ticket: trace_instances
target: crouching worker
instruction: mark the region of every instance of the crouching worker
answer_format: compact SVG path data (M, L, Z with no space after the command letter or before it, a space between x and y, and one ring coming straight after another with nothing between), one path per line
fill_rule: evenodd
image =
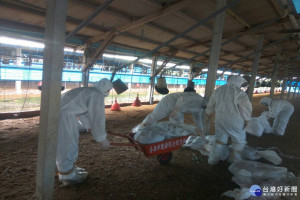
M59 125L56 159L56 163L59 173L59 180L65 184L73 184L82 182L88 177L88 172L81 168L74 166L78 156L79 130L77 118L84 116L89 120L90 128L95 141L101 143L103 147L109 147L111 143L106 139L105 122L105 106L104 99L112 88L112 83L107 79L103 79L93 85L95 87L85 87L73 89L62 95L61 101Z
M233 149L229 158L231 162L241 159L241 153L243 150L246 143L246 133L244 129L247 124L247 122L251 120L252 106L248 97L246 93L241 89L241 85L247 81L243 77L239 76L232 76L227 82L227 84L220 87L215 90L212 95L207 106L206 111L209 119L215 111L215 126L216 142L213 147L210 153L208 163L212 165L216 164L220 161L223 150L230 136L232 144L232 149Z
M194 92L181 92L179 93L174 93L167 95L163 98L161 100L157 105L153 111L144 119L142 123L133 128L132 133L136 133L141 127L153 124L166 117L169 117L170 122L179 123L184 123L184 113L192 114L195 124L200 132L202 132L203 126L202 117L203 107L205 107L205 103L202 96Z
M269 111L265 113L268 118L274 118L273 127L272 125L273 132L276 136L277 135L283 136L287 125L289 121L289 119L292 114L294 110L294 106L289 102L285 100L275 99L273 99L269 97L265 97L261 99L261 104L267 106Z

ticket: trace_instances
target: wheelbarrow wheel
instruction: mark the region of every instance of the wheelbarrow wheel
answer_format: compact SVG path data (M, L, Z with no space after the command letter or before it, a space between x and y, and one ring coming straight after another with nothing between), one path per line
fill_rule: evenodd
M169 153L160 154L157 156L157 160L158 160L160 164L165 164L169 163L169 162L172 158L172 152L167 152Z

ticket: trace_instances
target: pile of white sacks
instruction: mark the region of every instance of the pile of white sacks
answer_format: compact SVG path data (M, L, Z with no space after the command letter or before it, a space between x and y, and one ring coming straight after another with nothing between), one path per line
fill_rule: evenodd
M228 169L233 175L232 181L241 187L224 193L223 195L239 200L250 199L258 199L262 200L269 199L278 199L281 197L269 196L252 196L250 192L250 187L253 185L258 185L262 188L264 187L288 185L297 185L297 179L293 173L288 172L287 168L273 166L281 164L282 160L274 150L259 150L246 145L243 151L242 156L244 160L232 163ZM140 128L134 137L135 140L143 144L149 144L158 142L181 136L194 135L196 130L196 127L182 123L173 123L169 121L164 121ZM211 150L216 141L215 136L211 135L205 137L199 136L189 136L184 146L189 147L195 150L200 151L202 155L209 156ZM272 133L272 129L264 113L260 117L254 118L253 117L246 131L256 136L260 136L264 133ZM226 160L229 156L231 146L223 145L222 155L220 155L221 160ZM263 159L273 164L264 164L253 160Z
M278 199L281 197L269 196L252 196L250 192L250 187L253 185L259 185L261 188L266 187L270 188L270 186L297 185L297 179L293 173L288 172L287 168L283 167L279 167L273 166L280 164L282 160L275 151L271 150L258 150L246 145L242 154L244 160L237 162L232 163L228 168L230 172L234 175L232 181L241 187L234 190L223 193L223 195L233 198L237 200L252 199L258 199L262 200L267 199ZM195 150L200 151L202 155L208 156L211 149L215 141L215 137L211 135L212 136L206 136L205 138L200 136L190 136L186 142L185 147L189 147ZM229 156L230 146L228 147L224 146L221 156L222 160L226 160ZM263 159L272 163L274 165L266 164L255 161L259 159Z
M190 135L195 134L196 128L195 126L189 125L182 123L175 123L168 121L164 121L166 122L161 122L146 126L140 128L134 136L134 139L139 142L143 144L148 144L155 143L173 138L177 137Z

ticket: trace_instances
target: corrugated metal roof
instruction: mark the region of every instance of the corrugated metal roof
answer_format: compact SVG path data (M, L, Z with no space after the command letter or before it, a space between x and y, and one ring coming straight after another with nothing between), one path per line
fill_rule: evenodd
M115 36L110 45L119 45L125 53L126 48L146 52L169 40L216 11L216 0L115 0L86 26L79 31L77 36L82 39L91 39L95 41L104 41L109 31L115 31ZM253 61L253 55L246 57L255 51L259 33L264 35L264 48L291 33L290 37L280 44L282 49L281 63L285 63L289 56L297 57L299 46L298 28L293 25L288 15L289 11L285 9L281 0L243 0L235 6L226 11L224 30L223 37L223 42L240 35L239 38L223 46L221 51L219 64L221 68L229 63L244 57L241 61L228 66L232 69L238 69L242 72L246 72L251 69ZM36 27L36 31L45 28L46 1L34 0L0 0L0 20L3 20L0 25L1 31L8 31L12 29L16 29L21 33L31 31ZM175 49L179 50L174 59L179 60L188 60L196 56L198 56L192 61L207 64L209 57L209 50L211 42L214 18L166 46L156 52L166 57L171 49ZM70 32L80 23L96 10L105 0L69 0L67 14L68 15L66 31ZM281 49L276 45L269 47L262 52L260 64L260 69L265 69L259 73L271 76L276 54ZM248 32L272 20L275 21L267 26L250 33ZM294 63L291 72L299 73L299 66ZM133 25L144 18L146 22ZM93 37L97 36L97 40ZM69 44L75 46L77 44ZM29 30L28 26L31 25Z

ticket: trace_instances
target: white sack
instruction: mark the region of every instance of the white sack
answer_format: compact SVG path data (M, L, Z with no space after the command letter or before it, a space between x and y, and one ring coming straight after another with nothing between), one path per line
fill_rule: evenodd
M138 132L134 135L134 139L139 142L143 144L149 144L158 142L177 137L189 135L194 134L196 130L196 127L191 125L180 123L175 124L168 121L164 121L166 122L161 122L146 126L145 126L138 130Z
M245 188L237 189L236 187L236 189L224 192L222 195L223 196L225 196L233 198L236 200L242 200L249 199L250 195L251 196L249 188Z
M259 137L265 132L267 133L271 133L272 131L272 129L268 120L267 119L266 115L262 115L259 117L252 117L250 121L245 129L246 132L252 135Z
M263 151L258 151L258 155L267 160L270 162L271 162L275 165L277 165L281 164L282 160L275 151L271 150L267 150Z
M287 172L287 168L283 167L278 167L271 165L258 162L254 161L247 161L243 161L235 162L230 165L228 169L235 176L246 176L254 178L267 179L277 178L285 176Z

